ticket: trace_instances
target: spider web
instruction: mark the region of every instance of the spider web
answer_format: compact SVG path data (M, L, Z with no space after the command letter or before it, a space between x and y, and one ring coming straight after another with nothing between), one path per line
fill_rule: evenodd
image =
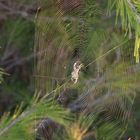
M60 2L56 3L50 2L48 8L41 8L40 12L38 12L35 21L36 25L35 46L35 53L41 53L35 60L35 82L37 91L41 91L42 95L56 92L58 90L57 94L61 94L61 92L66 90L67 88L81 88L79 97L69 106L72 110L76 110L80 108L84 114L93 113L102 118L102 125L105 121L120 120L120 122L126 126L128 119L130 116L132 107L136 94L135 90L137 89L138 85L138 80L136 76L139 72L139 64L135 64L133 56L133 48L129 45L132 39L124 38L120 33L115 31L115 29L110 29L110 27L105 27L100 23L99 25L97 16L101 17L100 9L96 7L95 3L90 3L92 8L93 13L89 13L92 11L86 11L87 6L89 1L78 4L79 1L75 1L75 3L64 3L64 5ZM76 87L75 87L71 81L70 82L73 65L79 59L85 67L81 71L80 78L78 79L78 83ZM121 134L123 135L123 131Z

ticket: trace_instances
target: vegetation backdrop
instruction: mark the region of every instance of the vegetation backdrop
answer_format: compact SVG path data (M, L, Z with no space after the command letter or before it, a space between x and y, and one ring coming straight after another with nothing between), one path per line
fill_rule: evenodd
M0 140L117 140L140 140L140 112L139 108L140 96L140 65L139 61L140 45L140 0L48 0L0 0L0 84Z

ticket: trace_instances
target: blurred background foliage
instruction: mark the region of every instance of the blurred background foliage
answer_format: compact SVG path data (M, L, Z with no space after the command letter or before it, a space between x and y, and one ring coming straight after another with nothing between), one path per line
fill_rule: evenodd
M139 109L140 75L139 52L140 42L140 0L109 0L105 1L101 0L13 0L0 0L0 67L0 140L68 140L113 140L117 139L124 140L140 140L140 113ZM78 81L75 85L71 80L71 73L73 70L73 65L78 61L83 64L78 76Z

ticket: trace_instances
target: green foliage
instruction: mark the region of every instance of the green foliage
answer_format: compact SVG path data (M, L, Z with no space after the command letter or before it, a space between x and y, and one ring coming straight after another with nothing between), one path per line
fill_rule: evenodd
M59 106L53 99L43 100L42 101L40 100L37 102L33 102L38 99L37 98L36 96L36 99L33 101L31 102L31 106L28 106L28 107L24 112L22 111L23 109L22 105L16 110L12 116L11 116L8 114L6 114L1 118L0 139L3 139L8 140L12 138L13 139L20 139L24 138L28 139L32 139L34 138L36 134L36 130L35 129L37 125L37 120L48 117L49 118L65 126L67 126L73 121L74 117L69 111Z
M8 43L6 42L10 37L10 43L15 44L23 54L24 50L26 54L30 54L28 47L34 47L34 66L35 88L32 90L36 90L33 99L29 98L29 93L21 81L17 83L13 80L5 86L5 88L16 91L20 91L18 96L18 101L23 97L24 104L22 104L10 113L4 113L0 120L0 140L18 140L22 139L33 140L38 134L37 128L43 119L49 119L57 124L61 128L57 131L53 130L52 140L88 140L92 139L101 140L106 140L123 139L129 135L128 131L132 132L133 127L131 114L133 105L138 92L140 92L140 86L139 88L140 79L139 64L135 64L132 54L132 47L133 41L132 34L135 33L136 40L135 51L135 55L138 63L139 46L140 42L139 38L140 32L138 20L139 16L139 2L127 0L109 0L101 4L100 2L93 0L82 1L81 5L77 8L67 9L63 8L61 1L43 1L43 0L38 3L42 6L40 11L37 12L33 23L23 19L16 19L15 21L8 19L3 29L6 31L2 37L1 42L3 46ZM80 70L79 75L78 83L74 84L70 81L73 64L78 60L82 61L84 67ZM107 2L110 10L115 8L116 14L116 25L114 28L114 18L111 11L109 18L105 13ZM76 89L77 98L68 103L67 94L74 96L74 91L68 91L68 89ZM67 104L60 104L58 101L60 95L62 95L62 101L64 100ZM49 133L43 124L41 124L45 129L45 133ZM120 19L123 31L120 31ZM131 39L125 36L125 34L129 34ZM15 29L11 32L11 27ZM134 134L135 139L138 135ZM15 87L12 86L14 82ZM13 88L8 88L9 86Z
M0 68L0 83L1 85L4 79L3 76L9 76L9 74L5 72L3 68Z
M108 4L110 9L112 9L115 5L116 9L116 19L118 22L118 18L120 15L122 27L125 32L129 34L129 37L132 37L132 30L136 31L135 32L135 46L134 55L136 58L136 62L139 62L139 52L140 40L139 42L140 34L140 25L139 27L140 20L140 16L139 11L140 3L139 1L131 0L133 1L129 0L109 0L109 4Z
M3 69L0 69L0 85L2 83L3 79L3 73L4 75Z
M34 30L33 25L32 23L21 18L17 18L16 20L10 19L7 20L4 25L2 29L2 34L0 40L1 46L4 47L5 45L9 46L7 45L15 44L17 47L17 49L21 49L22 55L23 55L27 54L26 55L30 54L33 49L33 48L30 47L33 46L34 40L33 36L32 35L34 34ZM25 49L25 45L26 43L26 47Z

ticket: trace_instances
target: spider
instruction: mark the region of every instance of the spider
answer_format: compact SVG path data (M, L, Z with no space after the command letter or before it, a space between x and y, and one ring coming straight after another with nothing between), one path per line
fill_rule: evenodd
M79 73L80 69L84 66L83 65L80 61L76 61L73 66L73 70L71 74L71 79L74 83L75 85L77 82L79 77Z

